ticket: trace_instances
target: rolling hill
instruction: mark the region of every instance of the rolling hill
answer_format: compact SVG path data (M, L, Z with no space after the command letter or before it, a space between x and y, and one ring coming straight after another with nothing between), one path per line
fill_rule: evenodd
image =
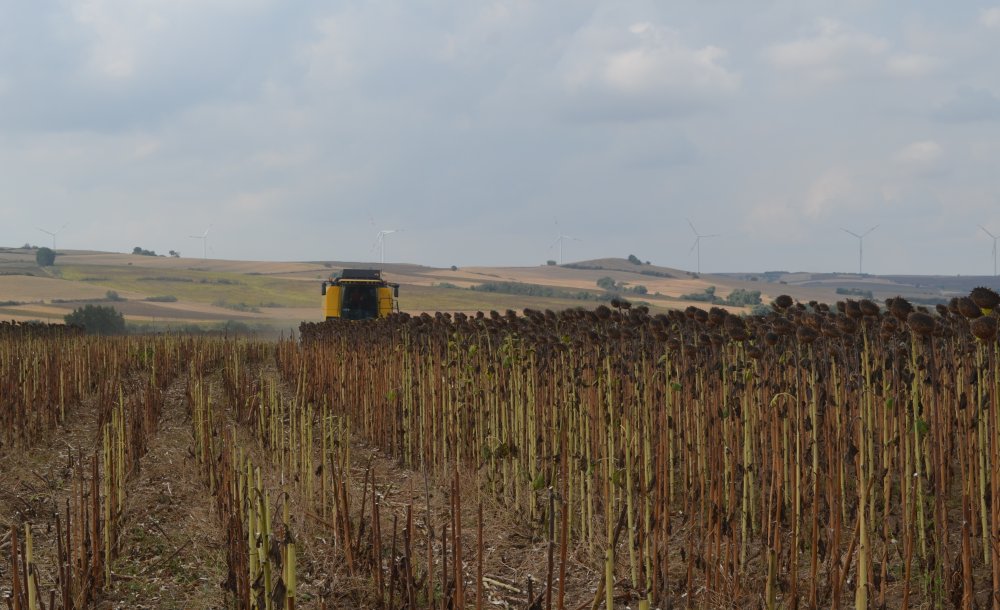
M166 330L231 327L275 332L295 329L300 321L319 321L320 281L344 268L373 267L373 263L338 261L274 262L182 258L89 251L61 251L53 267L38 267L32 249L0 248L0 319L59 321L75 308L88 303L105 303L121 311L130 325L139 329ZM386 278L400 284L400 308L408 312L513 310L593 307L610 296L604 288L611 284L628 300L645 302L654 312L693 305L708 307L707 293L724 300L735 291L757 292L765 304L784 292L803 302L814 300L830 302L847 297L881 299L902 294L916 303L933 304L963 293L978 285L997 286L996 278L979 276L883 276L787 272L696 274L678 269L632 262L621 258L607 258L566 264L529 267L483 267L439 268L397 263L383 265ZM751 312L751 307L729 307L733 311Z

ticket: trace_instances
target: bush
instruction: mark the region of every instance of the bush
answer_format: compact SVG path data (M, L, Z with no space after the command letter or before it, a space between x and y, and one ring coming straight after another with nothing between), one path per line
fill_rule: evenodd
M762 303L760 295L761 295L760 291L750 291L743 289L734 289L726 299L726 304L734 306L754 306Z
M600 278L596 281L596 285L604 290L609 291L614 291L618 289L618 287L614 279L607 276L605 276Z
M628 262L633 263L631 264L641 265L642 261L636 256L634 254L630 254L629 256L628 254Z
M89 304L83 307L75 309L64 317L66 324L83 327L88 334L112 335L124 334L126 330L124 316L111 306L97 306Z
M867 290L856 288L837 287L836 294L841 295L856 296L869 299L874 299L873 294L871 290Z
M178 300L176 296L170 295L161 295L159 296L151 296L146 298L145 301L152 302L175 302Z
M557 261L550 259L546 261L546 265L551 266L555 266L557 265Z
M720 303L721 299L715 295L716 287L714 286L709 286L701 293L694 293L684 294L680 296L680 300L716 303Z
M136 255L149 256L157 256L156 252L151 250L146 250L138 246L133 249L132 254Z
M117 292L112 290L108 290L105 296L106 300L114 302L119 302L127 300L120 296Z
M607 293L601 294L595 292L562 290L547 286L514 282L486 282L486 283L470 286L469 290L485 292L509 294L527 296L559 298L596 301L609 301L613 296Z
M56 254L53 250L46 247L40 247L36 252L36 262L39 266L44 267L52 266L55 262Z

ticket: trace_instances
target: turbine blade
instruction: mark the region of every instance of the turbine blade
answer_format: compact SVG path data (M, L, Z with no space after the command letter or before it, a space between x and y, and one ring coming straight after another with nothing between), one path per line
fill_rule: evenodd
M881 225L876 225L872 227L867 231L860 236L862 238L872 232L880 226Z
M997 237L988 230L982 225L978 225L982 230L983 231L993 239L997 239Z
M845 228L841 228L841 230L859 239L863 238L862 237L862 236L856 233Z
M689 250L689 254L693 252L698 245L701 238L701 236L697 236L692 246Z
M696 236L698 236L699 235L697 230L693 224L690 220L691 219L685 219Z

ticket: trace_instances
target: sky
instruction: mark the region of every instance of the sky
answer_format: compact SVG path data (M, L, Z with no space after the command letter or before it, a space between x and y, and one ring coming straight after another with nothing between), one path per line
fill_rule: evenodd
M385 260L439 266L532 266L560 257L556 239L563 234L563 262L632 254L655 264L693 270L698 266L691 223L702 235L701 271L858 271L858 240L841 229L863 234L865 273L988 275L993 273L993 241L979 225L1000 237L1000 2L858 1L454 0L281 1L277 0L0 0L0 246L51 245L53 231L59 248L130 252L134 247L225 259L378 261L377 232L396 229L384 239Z

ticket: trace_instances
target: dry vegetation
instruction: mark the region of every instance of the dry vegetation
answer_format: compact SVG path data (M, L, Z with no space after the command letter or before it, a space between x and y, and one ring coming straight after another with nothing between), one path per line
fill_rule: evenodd
M610 309L398 316L371 322L303 324L301 342L182 336L87 337L60 325L0 324L0 593L15 610L86 608L387 608L900 607L995 607L1000 586L1000 360L996 292L981 289L932 313L893 298L885 312L869 301L803 305L781 296L768 316L744 319L717 308L656 314L617 300Z

